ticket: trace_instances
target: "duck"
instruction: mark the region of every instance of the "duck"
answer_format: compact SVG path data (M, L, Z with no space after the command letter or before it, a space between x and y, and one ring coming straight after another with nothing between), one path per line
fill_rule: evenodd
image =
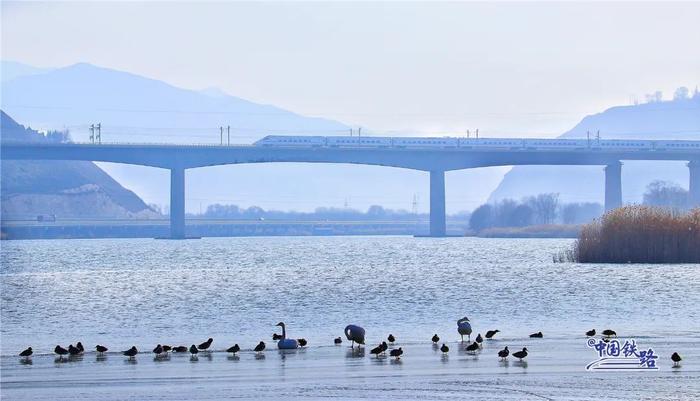
M443 354L447 354L449 351L449 347L445 344L443 343L440 349L440 350Z
M82 353L79 348L76 347L71 344L70 344L68 348L68 352L70 355L71 356L76 356L81 354Z
M494 337L496 334L500 332L501 331L497 329L495 330L491 330L487 331L485 335L486 339L490 339Z
M461 337L462 342L463 340L463 336L466 335L468 336L468 340L470 341L470 336L472 332L472 328L469 320L466 316L457 321L458 328L458 332Z
M168 345L163 345L162 347L164 352L166 352L166 353L172 350L172 347Z
M104 346L100 345L96 345L96 347L95 348L97 353L101 355L108 351L108 348Z
M602 334L607 337L617 337L617 335L615 331L610 329L607 329L603 330Z
M33 353L32 347L31 346L26 349L20 352L19 355L19 356L23 357L28 360L29 358Z
M280 326L282 329L282 334L280 339L277 344L279 349L298 349L299 345L298 341L294 339L290 339L286 338L286 327L284 322L280 322L275 326Z
M395 336L394 338L393 334L389 334L387 338L388 342L392 344L395 342Z
M673 367L677 367L680 366L680 363L682 359L680 355L676 352L675 352L671 355L671 359L674 363L673 362ZM29 349L31 350L31 346Z
M365 331L362 327L355 325L348 325L344 330L347 339L351 341L351 347L353 347L355 342L358 344L358 347L365 344Z
M300 347L305 347L308 343L308 341L304 338L299 338L301 339L297 339L297 341Z
M594 329L592 329L586 332L586 336L591 337L595 336L596 334L596 330Z
M76 348L80 350L80 353L84 353L85 350L84 347L80 341L78 341L76 345Z
M208 350L211 345L213 341L213 338L209 338L208 340L202 343L197 346L198 350L203 351L204 351Z
M133 346L131 348L127 350L122 352L123 355L129 357L129 359L132 359L136 354L137 356L138 352L137 347Z
M266 345L263 341L259 341L261 342L254 348L254 352L259 353L265 350L266 346Z
M483 338L479 332L476 338L475 337L475 342L479 344L480 348L481 346L482 348Z
M372 348L369 353L377 356L377 359L381 353L384 352L384 347L383 349L382 344L377 345L379 346Z
M528 337L533 338L543 338L543 334L541 331L536 333L530 334L530 336Z
M473 342L465 348L466 351L472 353L476 353L476 352L480 347L478 343L474 342Z
M192 356L196 356L199 352L199 348L194 344L192 344L189 348L189 352L190 352Z
M235 354L240 351L240 348L238 344L234 344L233 346L228 348L226 351L227 353L231 353Z
M174 346L172 349L173 352L178 353L183 353L188 351L188 348L185 346Z
M403 353L403 351L401 347L397 348L399 349L392 349L390 352L390 356L396 358L398 361Z
M158 357L164 352L163 348L161 344L157 344L157 345L153 350L152 352L157 355L155 356Z
M440 337L436 334L434 334L431 340L432 340L433 343L436 344L440 341Z
M498 352L498 356L502 359L500 360L506 360L510 352L509 351L508 347L506 346L504 349Z
M59 355L59 359L68 354L69 352L68 350L64 348L59 345L57 345L54 350L54 353L58 355Z
M513 355L513 356L517 358L521 361L528 356L528 352L527 348L524 347L521 351L514 352Z

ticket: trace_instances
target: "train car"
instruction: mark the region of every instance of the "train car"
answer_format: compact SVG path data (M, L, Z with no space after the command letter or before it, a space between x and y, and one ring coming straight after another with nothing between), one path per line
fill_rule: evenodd
M458 146L458 138L441 137L404 137L402 138L393 138L393 146L403 148L449 148Z
M700 141L678 140L658 140L653 142L654 150L665 151L673 151L696 150L700 150Z
M459 148L474 148L478 149L481 148L504 149L514 150L515 149L522 149L524 145L522 139L502 138L461 138L459 141Z
M654 149L653 146L652 141L645 140L631 139L610 139L608 140L596 140L591 142L595 142L593 147L597 147L606 150L650 150Z
M324 146L326 142L325 137L321 136L279 136L269 135L255 142L254 145L259 146L279 146L302 147L317 147Z
M326 146L333 147L390 147L392 138L387 137L357 136L333 136L329 137L326 137Z
M566 150L585 149L589 147L589 141L584 139L566 139L554 138L552 139L523 139L523 147L527 149L557 149Z

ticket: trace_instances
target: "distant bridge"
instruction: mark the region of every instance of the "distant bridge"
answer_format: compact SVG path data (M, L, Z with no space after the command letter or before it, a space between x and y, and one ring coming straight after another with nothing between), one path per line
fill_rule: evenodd
M612 140L605 141L563 140L504 139L499 145L498 139L464 140L454 142L439 138L394 138L389 142L372 141L372 137L356 138L344 142L338 137L321 137L321 142L293 142L287 143L258 141L257 145L177 145L155 144L85 144L1 143L1 157L8 160L77 160L131 164L169 169L171 175L170 198L170 234L172 238L185 238L185 169L231 164L288 162L299 163L349 163L404 168L430 172L430 236L446 236L445 197L445 171L483 167L521 165L604 165L605 179L605 209L609 210L622 205L621 160L634 160L687 161L690 175L689 191L692 204L700 204L700 141L668 141Z

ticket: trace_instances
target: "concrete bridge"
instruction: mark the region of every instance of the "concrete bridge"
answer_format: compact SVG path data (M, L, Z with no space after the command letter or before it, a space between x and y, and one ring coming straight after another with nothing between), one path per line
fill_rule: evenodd
M561 147L542 148L466 147L375 147L362 145L339 147L317 146L232 146L137 144L80 144L2 143L1 158L8 160L75 160L131 164L169 169L171 178L170 195L170 234L172 238L185 238L185 169L229 164L286 162L303 163L350 163L404 168L424 171L430 174L430 236L446 236L445 199L445 171L480 167L522 165L604 165L605 185L605 210L622 206L622 160L647 160L688 161L690 197L693 204L700 204L700 141L683 141L685 146L661 150L653 147L614 149Z

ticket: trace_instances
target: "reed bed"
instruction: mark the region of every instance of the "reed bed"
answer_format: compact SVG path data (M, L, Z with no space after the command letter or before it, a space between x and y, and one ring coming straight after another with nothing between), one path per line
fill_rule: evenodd
M555 261L570 261L584 263L700 263L700 207L686 213L658 207L635 205L622 207L611 211L591 223L583 226L577 240L571 249L566 250L553 257Z

